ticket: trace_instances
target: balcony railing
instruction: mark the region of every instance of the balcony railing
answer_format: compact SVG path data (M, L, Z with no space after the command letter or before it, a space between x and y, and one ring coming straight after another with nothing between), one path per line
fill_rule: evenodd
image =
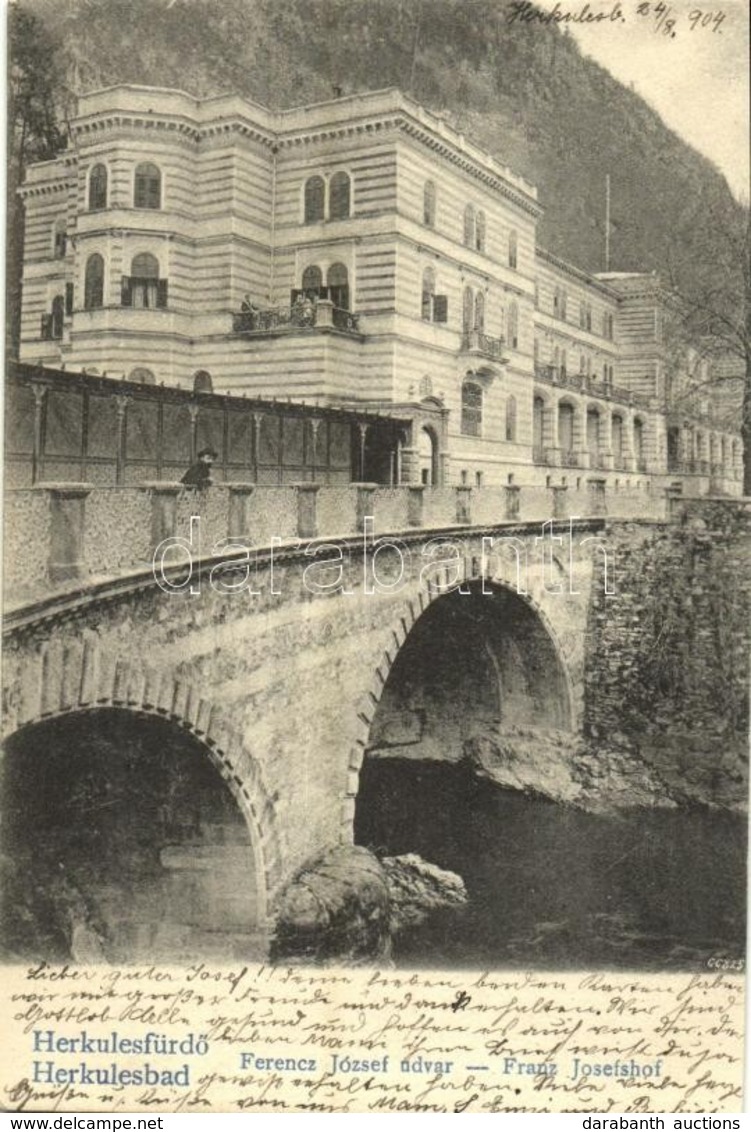
M640 473L647 473L648 469L648 465L646 459L642 457L637 457L636 462L636 471Z
M503 355L504 337L492 337L478 330L464 332L462 339L462 350L480 353L492 358L501 359Z
M544 465L549 462L547 458L547 452L544 447L534 446L533 449L533 463Z
M560 367L536 363L535 368L535 374L536 378L546 383L577 391L590 393L596 396L618 401L625 404L646 408L650 407L650 398L642 394L638 394L624 388L612 384L599 381L593 376L582 373L569 373Z
M312 328L332 327L343 332L355 334L359 334L359 316L353 312L336 307L327 302L302 301L287 308L259 309L251 311L242 311L232 315L232 328L234 333L258 335Z
M574 468L579 466L579 456L574 450L563 450L561 453L561 466L565 467Z

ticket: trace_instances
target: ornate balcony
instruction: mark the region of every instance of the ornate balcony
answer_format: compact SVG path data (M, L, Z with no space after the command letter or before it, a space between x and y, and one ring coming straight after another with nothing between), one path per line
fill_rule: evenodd
M503 349L505 342L504 337L492 337L478 330L473 330L462 334L462 350L470 353L482 355L499 361L503 361Z
M302 300L287 308L257 309L237 313L232 315L232 329L234 333L252 337L309 329L331 328L350 334L359 334L359 316L353 312L336 307L328 300Z

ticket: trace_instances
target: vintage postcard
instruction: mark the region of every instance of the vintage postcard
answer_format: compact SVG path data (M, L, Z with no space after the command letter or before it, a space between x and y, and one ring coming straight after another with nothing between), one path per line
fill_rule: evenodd
M4 394L2 885L2 1107L27 1112L560 1112L633 1114L628 1127L653 1127L652 1115L742 1112L751 596L751 345L749 341L748 4L738 0L286 0L19 0L9 5L6 374Z

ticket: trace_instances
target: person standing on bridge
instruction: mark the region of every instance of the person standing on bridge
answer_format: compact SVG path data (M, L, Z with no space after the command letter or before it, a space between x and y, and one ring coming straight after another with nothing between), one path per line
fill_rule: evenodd
M211 448L205 448L197 453L197 461L186 471L181 480L182 484L202 490L212 485L211 470L213 463L218 457L218 453Z

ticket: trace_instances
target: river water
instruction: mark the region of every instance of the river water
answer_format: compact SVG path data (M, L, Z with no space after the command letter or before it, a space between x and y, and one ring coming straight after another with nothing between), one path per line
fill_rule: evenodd
M397 941L395 959L399 965L564 968L698 969L712 956L742 957L745 952L746 819L741 815L704 809L640 809L606 817L482 782L456 764L385 758L365 760L356 818L356 840L389 855L411 852L463 876L470 898L465 908L436 913L410 936Z

